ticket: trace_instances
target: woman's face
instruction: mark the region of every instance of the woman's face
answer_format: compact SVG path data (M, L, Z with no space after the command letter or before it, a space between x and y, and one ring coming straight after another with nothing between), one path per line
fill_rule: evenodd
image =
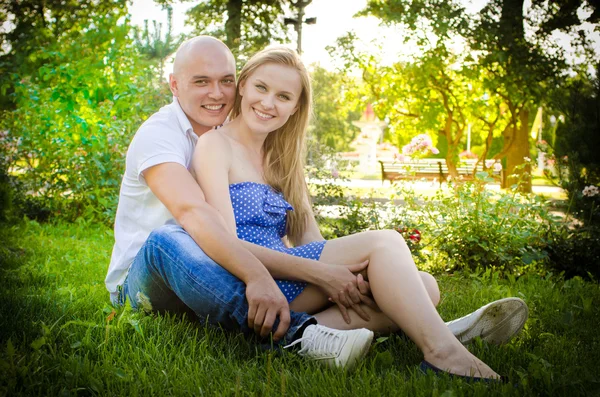
M245 122L254 133L267 134L283 126L296 111L302 91L301 79L297 70L291 67L270 63L259 66L241 85L239 93L242 97L241 104L241 113Z

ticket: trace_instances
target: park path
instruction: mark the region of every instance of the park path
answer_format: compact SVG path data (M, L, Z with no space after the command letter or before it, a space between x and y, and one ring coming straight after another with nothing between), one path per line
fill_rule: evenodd
M383 185L381 180L377 180L349 179L351 180L336 179L334 183L340 186L358 188L374 188L390 187L390 183L386 181ZM564 190L554 186L542 186L534 185L532 188L534 194L553 195L558 195ZM439 185L437 182L426 181L415 181L411 182L411 185L416 191L436 189ZM497 191L501 189L499 184L487 184L485 188ZM322 181L311 179L309 183L314 183L318 184L325 183L331 183L331 181Z

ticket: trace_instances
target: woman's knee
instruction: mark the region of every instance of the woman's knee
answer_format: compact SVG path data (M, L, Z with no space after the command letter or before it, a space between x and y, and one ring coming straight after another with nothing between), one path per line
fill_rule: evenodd
M436 279L429 273L420 271L419 273L432 302L436 307L440 301L440 293L439 286Z
M377 249L387 249L402 246L402 247L406 246L406 243L401 235L397 232L393 230L378 230L373 232L374 243L372 246Z

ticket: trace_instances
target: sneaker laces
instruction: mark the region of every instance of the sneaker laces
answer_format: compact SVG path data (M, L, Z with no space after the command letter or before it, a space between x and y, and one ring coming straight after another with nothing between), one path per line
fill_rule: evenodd
M313 358L325 358L336 357L341 349L346 338L342 331L330 329L326 327L315 326L309 336L304 336L284 347L285 348L291 347L303 341L301 350L298 351L298 354L304 356L309 356Z

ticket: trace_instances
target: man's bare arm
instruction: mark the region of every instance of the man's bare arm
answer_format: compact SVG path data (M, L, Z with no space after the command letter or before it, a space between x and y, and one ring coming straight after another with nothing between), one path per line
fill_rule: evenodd
M274 337L275 341L283 337L289 327L290 317L287 302L267 270L259 260L240 244L239 240L227 229L224 221L218 212L205 202L204 195L195 180L186 168L176 163L164 163L150 168L143 173L149 187L156 196L166 207L178 222L190 235L206 254L246 284L247 288L246 294L249 306L249 326L264 335L266 328L269 332L277 315L280 319L280 324ZM254 324L254 316L256 312L264 314L264 323Z
M167 208L178 222L202 248L207 255L245 282L257 274L264 274L266 269L258 260L239 244L239 240L226 230L226 226L221 216L209 205L205 202L203 193L187 169L177 163L164 163L150 168L143 173L149 187L156 196Z

